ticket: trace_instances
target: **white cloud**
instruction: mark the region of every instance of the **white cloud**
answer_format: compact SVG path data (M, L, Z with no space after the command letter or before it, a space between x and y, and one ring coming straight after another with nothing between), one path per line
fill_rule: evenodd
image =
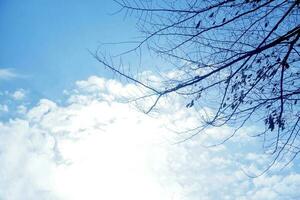
M9 110L7 105L3 104L4 105L0 104L0 113L3 112L8 112Z
M19 75L15 73L13 69L9 68L0 68L0 80L8 80L13 79L18 77Z
M108 80L93 76L84 81L78 81L76 90L70 94L67 106L61 106L47 99L43 99L34 107L26 111L23 119L15 119L5 123L0 123L0 199L8 200L31 199L61 199L65 200L88 199L101 199L110 200L129 199L133 200L142 199L160 200L171 199L175 200L216 199L292 199L300 194L296 188L300 185L300 175L294 172L289 174L265 175L257 179L250 179L240 170L249 160L255 165L261 165L260 158L257 164L255 159L263 157L256 153L244 153L239 149L241 144L246 149L248 144L253 145L254 139L250 139L245 141L233 140L229 143L215 148L204 148L202 144L228 135L230 128L209 130L206 135L200 135L180 144L173 143L185 137L174 133L168 129L185 128L197 125L196 112L185 108L174 99L170 105L169 100L164 100L157 106L164 111L150 116L143 114L127 103L122 103L130 91L130 96L143 92L135 86L130 84L125 85L113 80Z
M26 114L27 110L27 107L23 105L19 105L17 108L17 113L22 114Z
M19 89L17 90L11 94L12 98L15 100L21 100L25 98L26 94L26 93L24 89Z

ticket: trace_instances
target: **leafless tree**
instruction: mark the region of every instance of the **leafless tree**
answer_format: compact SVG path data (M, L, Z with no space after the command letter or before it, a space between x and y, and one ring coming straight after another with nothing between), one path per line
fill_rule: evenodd
M175 92L189 100L186 107L200 107L204 104L208 104L214 112L210 117L205 119L205 128L213 126L221 126L229 124L237 128L234 134L247 123L252 122L263 123L265 127L257 136L264 138L266 152L274 156L274 162L287 155L291 161L300 153L300 111L299 107L300 93L300 45L299 41L300 33L300 0L157 0L151 0L127 1L115 1L121 8L120 12L136 17L138 29L142 35L142 39L136 43L136 46L120 56L145 49L154 54L169 61L180 72L176 78L163 81L161 87L156 88L121 70L120 65L115 65L106 57L97 53L93 54L97 60L116 73L147 88L156 97L154 102L147 112L153 110L161 98ZM203 127L199 128L198 133Z

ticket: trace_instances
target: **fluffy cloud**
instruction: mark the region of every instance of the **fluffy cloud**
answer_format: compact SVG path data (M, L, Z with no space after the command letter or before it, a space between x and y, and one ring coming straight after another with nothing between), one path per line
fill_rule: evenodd
M17 90L11 94L12 98L15 100L21 100L25 98L26 94L24 89L19 89Z
M69 98L64 106L59 105L47 99L41 99L38 105L28 110L23 110L23 117L0 123L0 199L8 200L31 199L61 199L65 200L88 199L104 199L108 200L123 199L163 199L186 200L207 199L292 199L300 195L297 189L300 184L300 174L293 172L293 168L286 169L286 173L278 173L266 174L256 179L252 179L246 176L242 169L251 169L250 162L255 170L260 170L267 159L262 160L263 155L256 151L251 152L257 141L241 135L227 143L213 148L206 148L204 145L230 135L230 127L219 129L211 129L192 138L182 143L176 143L189 136L185 134L178 134L171 130L181 130L198 126L197 112L187 109L178 102L182 101L177 98L162 100L158 106L162 112L146 115L139 111L135 105L126 103L128 99L143 93L137 86L92 76L87 80L77 82L76 90L69 92ZM142 105L150 105L147 99L143 99Z

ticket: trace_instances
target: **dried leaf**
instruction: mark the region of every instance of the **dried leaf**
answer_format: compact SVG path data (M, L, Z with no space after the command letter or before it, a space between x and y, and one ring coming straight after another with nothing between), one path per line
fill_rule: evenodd
M201 20L200 19L196 26L196 29L199 28L200 24L201 24Z

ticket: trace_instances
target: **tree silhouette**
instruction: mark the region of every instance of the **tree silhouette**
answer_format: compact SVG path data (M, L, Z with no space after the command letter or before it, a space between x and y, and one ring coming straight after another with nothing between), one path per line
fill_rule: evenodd
M93 54L97 60L116 73L147 88L156 98L147 113L155 107L160 98L171 93L176 93L189 99L186 107L202 106L210 100L209 105L214 113L205 118L205 125L199 128L197 132L212 126L221 126L229 124L237 128L233 135L248 122L264 123L265 127L261 132L256 135L264 138L266 152L274 156L274 162L285 156L293 160L300 151L299 135L300 127L300 111L299 107L300 93L300 56L299 52L300 22L300 0L187 0L183 1L169 0L141 0L139 1L116 1L121 7L120 11L136 17L139 30L143 38L131 49L119 56L142 50L146 47L150 52L173 63L179 73L176 77L162 82L162 86L157 88L124 72L119 65L115 65L102 54L97 53Z

